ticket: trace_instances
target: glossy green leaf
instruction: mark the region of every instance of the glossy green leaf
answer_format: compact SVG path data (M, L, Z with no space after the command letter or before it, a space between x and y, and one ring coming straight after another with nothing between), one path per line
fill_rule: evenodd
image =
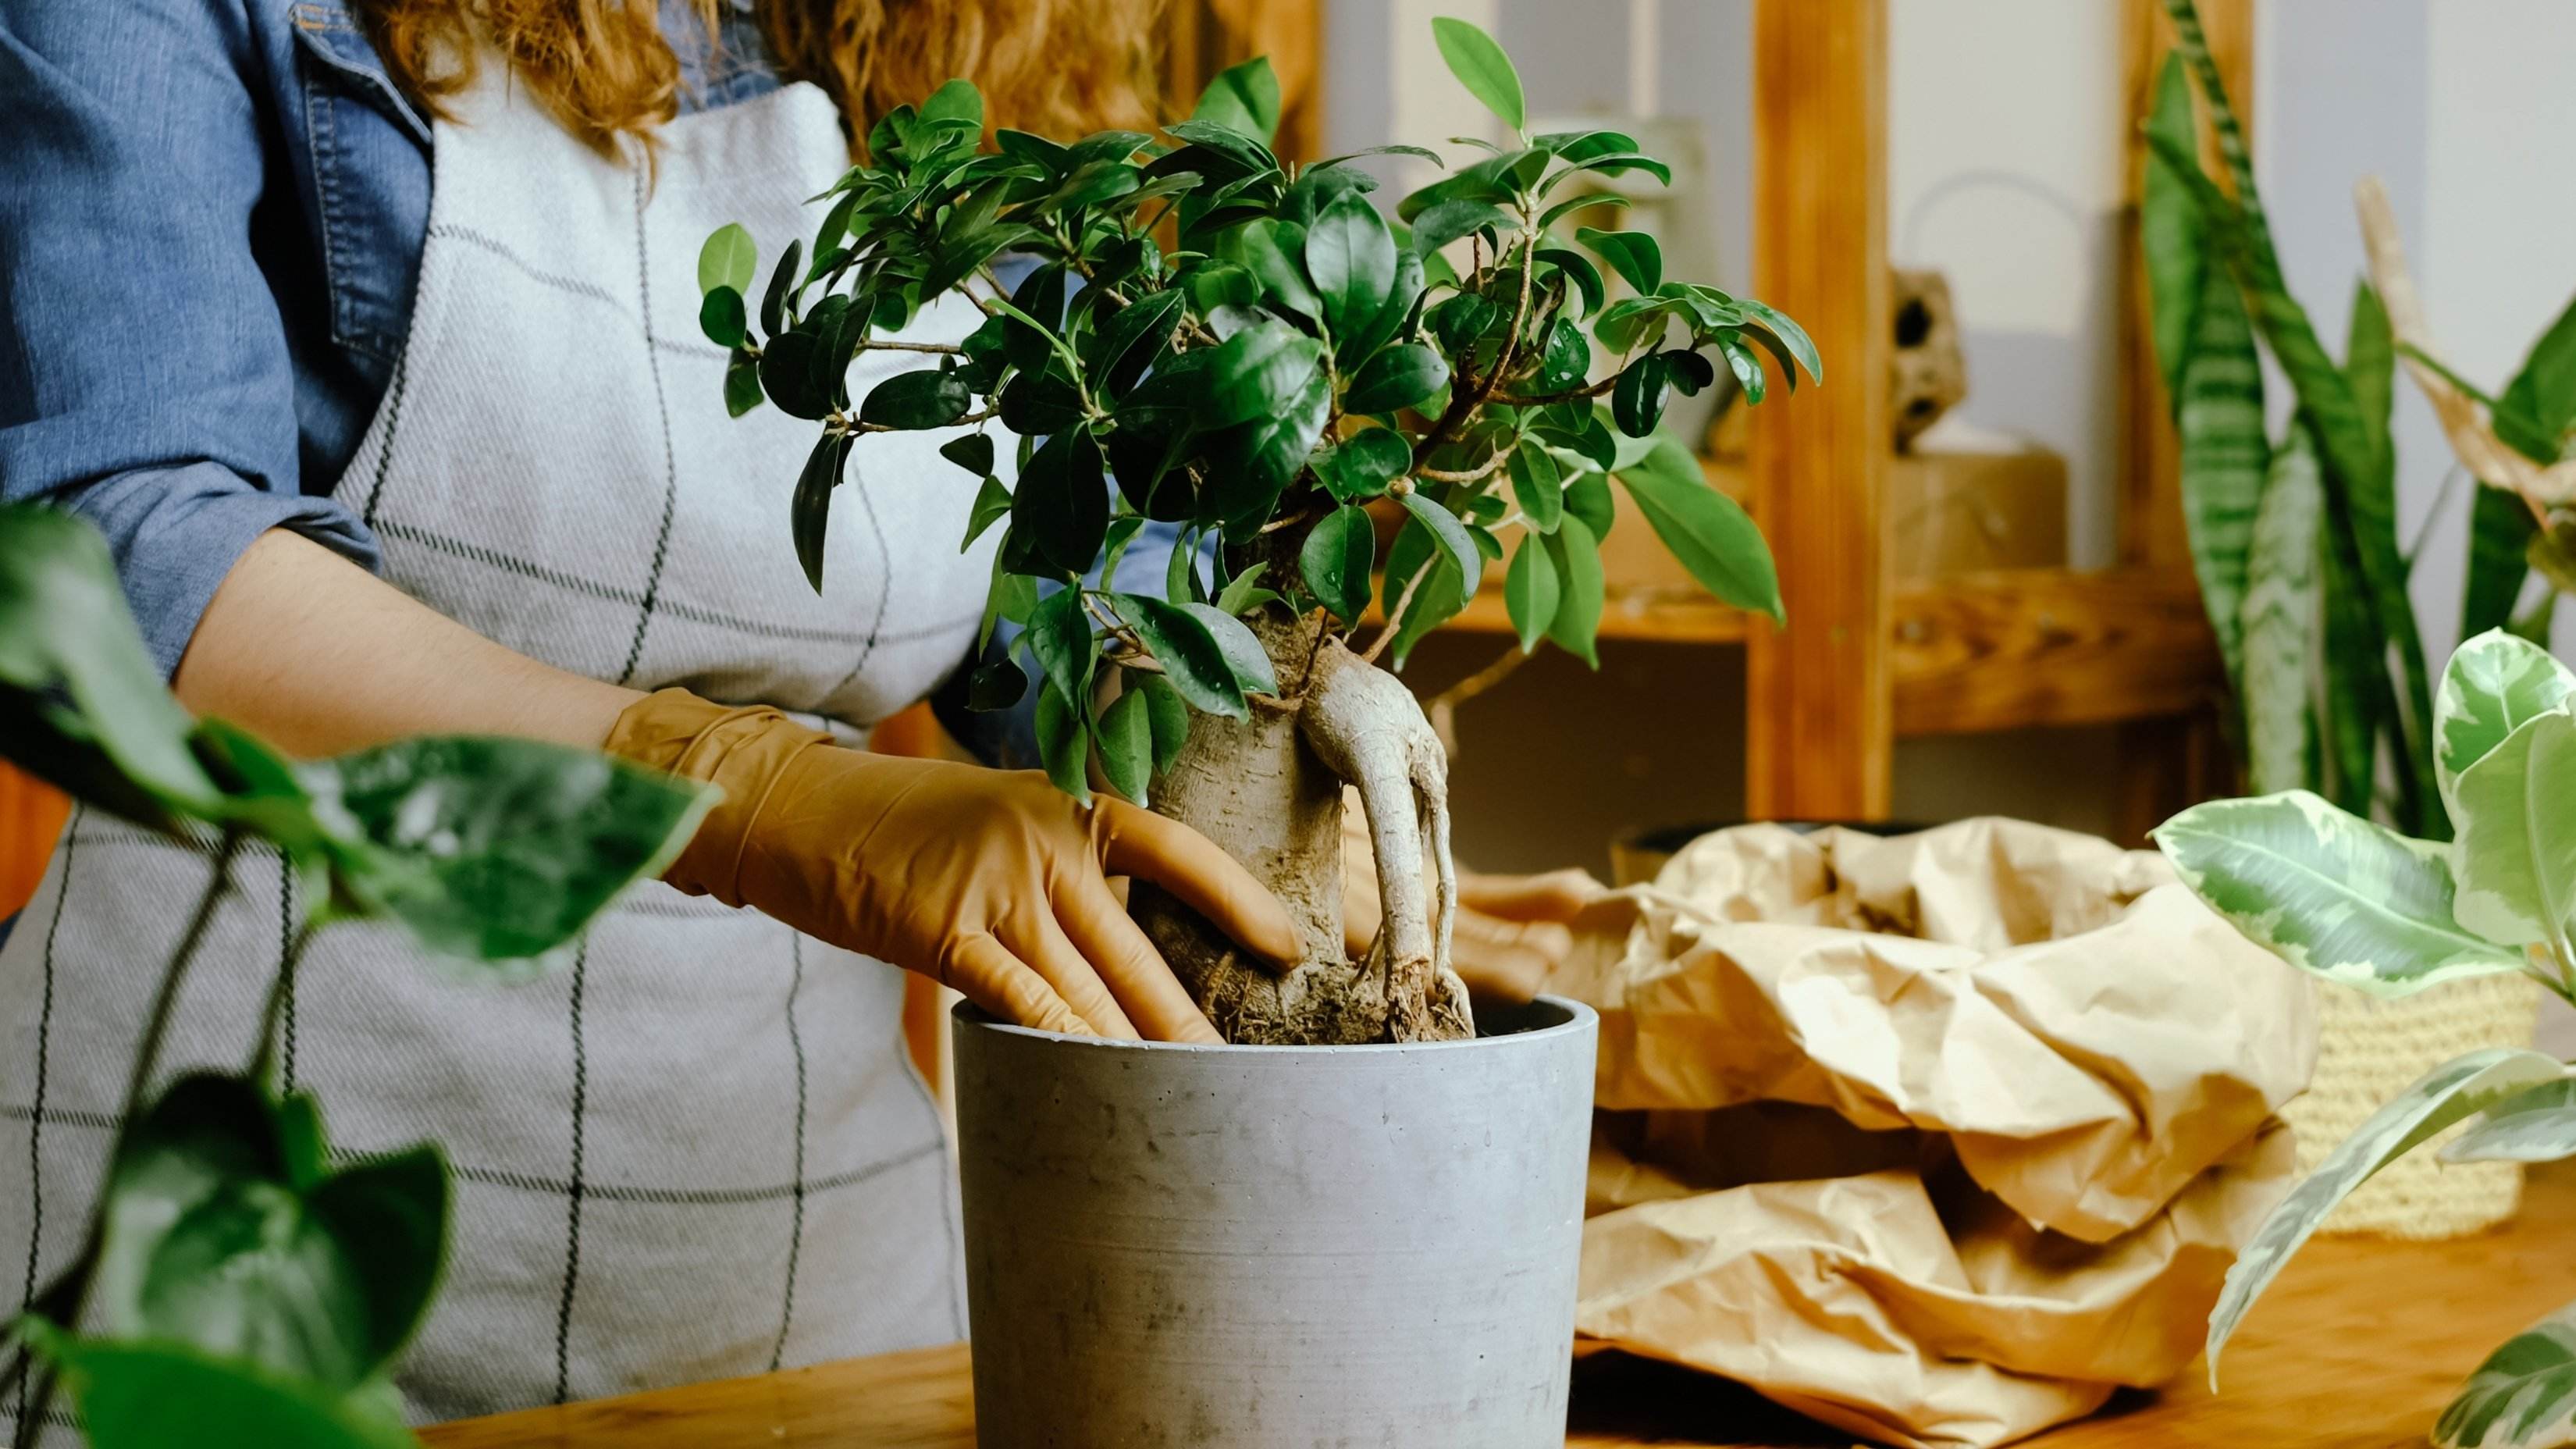
M1204 89L1191 116L1193 120L1212 122L1266 141L1273 137L1281 116L1282 100L1278 81L1266 57L1257 57L1219 72Z
M1010 708L1026 695L1028 676L1014 660L1003 658L989 660L977 666L969 677L967 708L979 712L992 712Z
M2444 1163L2485 1161L2548 1162L2576 1155L2576 1079L2544 1083L2495 1104L2444 1147L2439 1154Z
M1558 600L1546 631L1551 641L1598 669L1596 638L1605 596L1605 581L1594 533L1583 519L1569 512L1556 532L1537 537L1545 548L1558 585Z
M1288 222L1262 217L1227 232L1220 254L1244 267L1260 283L1264 298L1301 316L1315 320L1326 316L1324 303L1306 273L1304 262L1305 236L1302 228Z
M1753 298L1735 298L1732 305L1759 326L1747 332L1758 340L1766 333L1780 344L1813 381L1823 383L1822 359L1808 334L1792 318ZM1797 372L1783 360L1784 379L1794 393L1797 383Z
M984 123L985 109L981 95L975 86L963 78L950 78L919 105L919 114L924 121L954 121L972 124L979 132Z
M1153 770L1154 757L1150 712L1144 693L1138 689L1127 689L1101 713L1095 742L1104 778L1119 795L1139 805L1150 804L1148 789Z
M840 483L848 446L846 437L827 434L818 440L801 472L791 497L791 534L798 560L812 590L822 592L825 544L828 536L829 509L832 491Z
M972 400L963 377L947 369L926 369L894 375L872 388L860 407L861 422L897 429L914 430L948 427L965 414Z
M1031 612L1026 637L1043 674L1067 701L1088 701L1091 697L1091 679L1099 648L1089 615L1083 607L1083 589L1068 585L1042 597Z
M741 347L746 340L747 314L743 294L729 286L719 286L705 294L701 304L700 319L702 333L717 346L732 349Z
M764 295L760 313L762 330L774 338L789 327L788 306L793 289L799 278L798 266L802 258L802 240L791 239L775 267Z
M1652 297L1661 284L1663 264L1659 245L1651 234L1641 231L1605 231L1580 226L1576 232L1577 240L1603 257L1639 297Z
M1518 229L1514 218L1488 202L1469 198L1452 198L1428 207L1412 220L1411 251L1418 257L1427 256L1470 234L1490 230L1499 237Z
M1064 575L1081 575L1099 558L1109 521L1108 489L1101 452L1088 423L1051 435L1032 455L1019 476L1013 498L1013 534L1027 533L1045 560Z
M1249 714L1233 661L1195 605L1177 605L1149 595L1120 593L1111 596L1116 613L1139 637L1164 671L1164 676L1191 707L1201 712L1241 720Z
M78 1339L47 1329L37 1340L46 1357L61 1367L89 1449L333 1449L417 1449L418 1440L373 1396L335 1394L307 1380L167 1342Z
M1256 561L1237 573L1219 592L1214 606L1222 613L1238 617L1281 596L1259 584L1269 568L1267 561Z
M1320 374L1321 345L1284 324L1274 324L1240 331L1213 349L1205 380L1206 410L1199 416L1199 426L1212 430L1279 413Z
M954 438L940 445L939 455L963 469L971 476L985 477L993 474L996 459L994 441L990 434L978 432Z
M737 349L725 372L723 382L723 394L729 417L739 418L760 405L765 400L757 360Z
M1569 279L1581 295L1582 305L1576 312L1576 317L1588 317L1599 310L1606 299L1605 285L1598 271L1588 258L1568 248L1550 247L1540 249L1536 254L1536 260L1557 266Z
M1582 520L1596 541L1608 538L1617 514L1607 474L1587 471L1567 484L1564 494L1564 515Z
M139 823L166 829L176 815L210 818L221 813L220 792L190 750L192 721L169 694L136 629L106 543L92 526L68 513L44 506L0 504L0 753L72 795Z
M1506 611L1524 654L1529 653L1554 623L1560 599L1560 580L1544 537L1534 534L1524 536L1514 554L1505 577Z
M2468 1053L2432 1070L2391 1100L2329 1154L2314 1173L2299 1184L2254 1233L2230 1270L2210 1319L2206 1347L2213 1388L2223 1346L2246 1311L2289 1259L2345 1197L2380 1169L2458 1121L2482 1111L2534 1085L2562 1077L2565 1069L2555 1059L2526 1049L2492 1048Z
M1336 498L1346 503L1381 495L1393 479L1402 476L1411 468L1411 448L1404 436L1390 428L1364 428L1339 442L1322 471L1323 482Z
M1371 573L1376 559L1373 525L1366 509L1347 503L1325 517L1310 534L1300 549L1300 577L1317 600L1344 622L1356 623L1365 612L1371 597Z
M2253 526L2240 611L2238 688L2244 723L2247 777L2256 793L2271 793L2315 784L2320 769L2312 698L2317 667L2325 648L2318 551L2323 498L2315 457L2303 430L2292 429L2290 445L2274 455ZM2220 607L2215 597L2203 594L2210 608Z
M756 246L748 231L738 223L728 223L711 234L703 244L697 263L697 279L702 295L724 287L733 290L738 297L747 294L756 273Z
M1186 298L1180 290L1170 289L1145 295L1123 307L1099 328L1089 349L1092 374L1105 380L1112 395L1123 395L1133 388L1143 373L1165 355L1165 348L1183 320Z
M1130 686L1144 696L1148 710L1153 748L1153 768L1157 777L1169 770L1186 742L1189 729L1188 708L1180 692L1159 673L1130 674Z
M967 531L960 545L960 553L966 552L991 524L1009 515L1013 505L1013 496L995 477L987 476L982 480L977 498L972 508Z
M2456 833L2451 864L2457 876L2457 924L2493 942L2516 946L2545 942L2563 948L2576 931L2576 719L2561 706L2523 721L2487 752L2459 772L2451 790Z
M1667 366L1661 353L1649 353L1633 360L1619 375L1613 388L1612 405L1613 418L1621 432L1632 438L1643 438L1653 434L1661 420L1669 389Z
M1521 82L1508 56L1496 42L1480 28L1461 20L1441 16L1432 21L1434 38L1444 62L1468 91L1515 132L1525 129L1528 120Z
M335 885L371 914L391 916L432 952L466 962L546 964L563 952L605 907L634 882L657 875L677 855L717 797L712 788L587 750L516 737L430 737L405 740L305 766L301 772L323 819L344 821L361 841L333 854Z
M2500 630L2490 630L2464 642L2452 656L2442 678L2435 702L2435 761L2445 800L2457 807L2456 788L2459 775L2500 746L2515 730L2543 713L2563 709L2576 688L2576 675L2539 646Z
M1350 413L1388 414L1421 402L1447 386L1450 373L1446 362L1437 351L1423 344L1411 343L1388 347L1369 359L1351 379L1343 395L1343 408Z
M1330 418L1331 388L1324 374L1318 370L1306 373L1303 385L1274 411L1206 439L1209 477L1199 500L1202 519L1241 534L1269 520L1282 494L1306 465Z
M1361 193L1345 192L1323 208L1306 234L1304 252L1307 270L1324 303L1324 321L1336 336L1346 336L1369 325L1384 307L1395 277L1396 247L1383 219Z
M770 336L757 363L759 383L769 399L788 415L808 421L820 421L830 409L831 402L815 385L815 360L820 351L815 335L805 332L787 332Z
M1041 683L1034 715L1034 727L1043 767L1059 790L1081 802L1089 803L1088 764L1091 743L1089 728L1079 707L1068 702L1050 679Z
M1451 511L1419 489L1399 495L1401 505L1427 529L1458 570L1464 582L1462 597L1471 597L1483 570L1482 558L1470 534Z
M1384 573L1383 595L1395 633L1391 660L1400 671L1419 641L1463 609L1467 593L1456 559L1419 519L1409 519L1389 548Z
M1564 492L1562 476L1555 458L1536 440L1524 439L1515 449L1506 466L1514 500L1534 532L1554 533L1564 512Z
M2431 1437L2436 1449L2542 1449L2576 1443L2576 1305L2571 1305L2507 1341L2478 1366L2437 1420Z
M2447 851L2349 814L2304 790L2259 797L2216 801L2186 809L2158 828L2153 836L2185 884L2241 933L2301 969L2380 996L2404 995L2445 980L2520 968L2521 956L2467 930L2456 917L2452 868Z
M1702 586L1726 603L1785 619L1775 564L1766 540L1740 505L1710 485L1696 458L1669 437L1656 439L1645 459L1616 473L1663 544Z
M1273 666L1254 632L1238 618L1214 604L1193 602L1179 606L1196 618L1216 644L1239 686L1247 693L1277 695L1280 691Z

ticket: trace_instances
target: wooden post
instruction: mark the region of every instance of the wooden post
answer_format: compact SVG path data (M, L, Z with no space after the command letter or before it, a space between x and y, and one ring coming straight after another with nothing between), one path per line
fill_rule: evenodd
M1754 507L1777 556L1788 623L1784 630L1756 620L1748 643L1747 812L1756 818L1878 819L1889 811L1893 728L1882 501L1893 444L1888 409L1890 326L1884 159L1886 0L1757 0L1754 10L1754 291L1808 328L1825 362L1826 385L1790 394L1782 387L1750 414L1749 465Z

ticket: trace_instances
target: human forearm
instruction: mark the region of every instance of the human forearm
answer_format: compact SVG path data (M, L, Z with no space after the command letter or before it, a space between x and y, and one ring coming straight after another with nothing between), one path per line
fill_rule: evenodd
M444 617L326 549L289 531L264 533L238 560L212 598L179 664L173 687L189 710L233 720L292 754L316 757L423 733L503 734L597 747L637 692L568 673L514 652Z

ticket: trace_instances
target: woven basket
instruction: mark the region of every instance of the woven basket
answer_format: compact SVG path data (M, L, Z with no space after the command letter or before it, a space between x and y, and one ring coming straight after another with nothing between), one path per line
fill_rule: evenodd
M2516 973L2463 979L2404 998L2384 999L2330 984L2318 985L2321 1027L2319 1059L2310 1088L2281 1112L2297 1131L2298 1172L2304 1175L2387 1100L2442 1061L2477 1048L2530 1043L2541 1003L2537 984ZM2510 1163L2442 1164L2436 1149L2459 1128L2395 1161L2348 1197L2324 1223L2323 1232L2427 1240L2461 1237L2507 1221L2517 1209L2522 1183L2521 1167Z

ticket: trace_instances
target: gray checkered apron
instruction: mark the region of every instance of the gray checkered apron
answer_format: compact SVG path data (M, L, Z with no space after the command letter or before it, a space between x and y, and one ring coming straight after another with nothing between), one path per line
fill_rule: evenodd
M964 1335L950 1170L936 1111L901 1049L899 973L768 920L646 883L605 915L568 971L506 984L428 962L391 930L346 924L323 932L303 965L284 1024L283 1071L319 1096L337 1147L352 1156L434 1138L447 1146L458 1178L452 1255L440 1304L397 1379L415 1419L449 1418L947 1341ZM408 350L339 493L381 538L388 580L493 639L564 668L643 689L681 684L717 701L768 701L849 734L929 692L971 649L990 552L957 550L972 492L929 433L869 438L833 506L826 591L817 599L793 559L787 500L815 428L766 408L732 421L720 401L724 354L699 337L693 261L710 230L740 220L769 248L812 228L800 205L847 164L835 107L810 85L673 121L652 167L633 148L611 161L578 144L492 64L436 132L433 207ZM76 1251L153 981L209 866L205 857L90 812L79 813L0 960L0 1270L30 1292ZM239 1066L253 1044L260 994L305 903L272 857L250 859L181 1000L169 1060ZM956 341L975 314L955 301L925 314L908 339ZM924 358L877 352L853 374L853 393Z

